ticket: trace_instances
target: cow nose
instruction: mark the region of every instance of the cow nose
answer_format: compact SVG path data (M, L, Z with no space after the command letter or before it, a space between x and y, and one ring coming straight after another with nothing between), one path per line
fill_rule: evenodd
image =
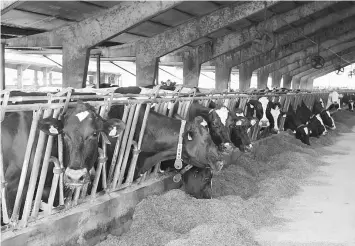
M79 185L83 184L88 181L89 181L89 174L86 168L76 170L69 168L67 168L65 172L65 183L66 183L70 185Z
M228 152L233 150L233 145L230 143L224 143L223 145L224 149Z
M214 167L212 169L212 173L217 173L222 169L225 164L225 161L223 160L218 161L216 162Z
M261 120L259 123L260 126L263 127L268 127L270 124L268 120Z

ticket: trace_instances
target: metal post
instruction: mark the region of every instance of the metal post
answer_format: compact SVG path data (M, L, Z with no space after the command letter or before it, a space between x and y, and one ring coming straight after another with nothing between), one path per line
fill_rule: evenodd
M100 67L100 59L101 61L100 56L99 54L96 58L97 67L96 76L96 88L99 89L100 81L100 72L101 74Z
M1 43L1 56L0 60L1 74L0 78L1 78L0 86L1 90L4 90L5 88L5 44L3 43Z

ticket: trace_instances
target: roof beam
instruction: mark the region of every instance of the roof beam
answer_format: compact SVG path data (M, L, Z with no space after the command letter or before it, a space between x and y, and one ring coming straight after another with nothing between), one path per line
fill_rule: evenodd
M321 69L316 69L312 68L308 70L294 76L296 78L301 78L307 76L308 76L313 73L317 72L321 72L329 68L330 67L336 67L334 66L338 65L338 59L336 58L331 60L330 60L325 63L323 68ZM344 54L344 58L350 62L354 62L353 61L355 58L355 51L353 51L349 53L345 55ZM347 62L346 64L348 64Z
M239 47L247 43L252 41L256 36L256 30L261 28L265 28L269 30L276 30L283 27L288 24L282 20L286 20L289 24L302 18L304 18L317 12L336 3L332 1L318 1L309 3L295 9L291 10L286 13L272 17L265 21L261 22L257 25L255 25L245 28L240 32L234 32L226 35L222 37L216 39L213 43L210 55L205 58L202 63L206 62L222 54L226 53ZM107 48L103 52L103 56L110 57L119 57L123 56L120 48L115 46ZM131 47L131 56L135 56L135 50Z
M0 0L1 6L0 4L1 8L1 15L2 15L8 12L14 8L15 8L25 1L15 0L2 0L1 2Z
M264 69L270 72L278 70L277 71L282 74L288 73L293 70L306 65L310 63L310 58L314 55L318 54L318 48L315 44L301 51L294 53L265 66ZM330 48L335 52L339 52L355 45L354 42L343 43L347 41L351 40L355 38L355 30L349 32L339 36L335 39L328 40L321 42L321 46L324 50L319 55L325 58L333 55L333 53L324 48Z
M150 38L148 38L137 41L136 53L138 53L142 56L153 58L157 58L169 53L205 36L246 17L250 15L258 12L277 3L278 1L269 1L265 2L253 1L252 2L238 3L218 9L204 16L190 20L174 28L169 29Z
M301 51L310 46L314 46L314 42L310 40L319 40L319 42L323 42L329 39L334 39L347 32L355 29L355 17L351 17L343 21L329 27L330 24L335 23L329 19L329 23L325 22L321 22L324 18L319 19L316 21L323 29L314 28L319 31L315 35L311 36L307 40L306 38L302 39L302 35L298 36L287 36L282 39L277 37L277 41L280 45L270 51L266 53L262 53L256 51L250 47L230 55L232 60L231 66L236 66L246 62L248 62L248 66L252 66L254 70L267 65L278 60L294 53ZM345 14L338 17L337 19L346 17L350 16L355 13L355 8L352 8L351 13ZM312 23L308 25L305 26L310 26ZM322 23L325 25L320 25ZM301 40L295 41L297 39Z
M242 29L241 32L235 32L227 35L221 38L218 38L213 45L212 53L210 59L212 59L216 57L236 49L243 45L251 42L255 39L257 34L257 30L263 29L275 31L291 23L307 17L336 3L335 2L329 1L319 1L315 2L312 2L282 14L274 16L267 20L255 25ZM292 30L288 31L282 35L278 36L279 40L282 41L288 36L295 37L300 37L300 32L296 33ZM307 33L315 29L312 24L308 29L302 30Z
M296 64L297 66L297 68L293 70L291 70L287 73L291 76L294 76L300 73L312 68L312 67L309 60L310 60L310 57L305 60L307 60L306 64L305 62L301 62L300 64ZM332 49L340 56L342 56L354 50L355 50L355 43L350 44L352 45L339 45L336 49ZM328 51L328 52L321 54L322 57L325 58L326 61L336 58L339 60L338 56L337 56L332 53ZM280 69L279 71L284 74L285 70L284 69ZM294 64L292 64L293 68L295 67Z
M59 28L52 31L25 37L8 40L6 42L8 46L19 47L39 47L62 46L64 42L71 43L78 47L92 47L102 42L110 39L118 35L136 24L146 20L153 16L165 11L181 3L183 1L135 1L123 2L107 10L105 10L99 15L88 18L80 22Z

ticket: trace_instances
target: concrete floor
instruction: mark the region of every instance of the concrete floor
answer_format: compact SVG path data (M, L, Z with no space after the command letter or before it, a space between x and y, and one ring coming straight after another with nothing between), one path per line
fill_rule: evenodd
M257 232L256 237L262 246L299 246L303 245L312 246L328 245L336 246L340 245L345 246L355 246L355 132L344 134L339 137L337 143L329 147L323 147L326 149L341 152L341 154L333 154L320 158L324 161L330 163L330 165L320 167L320 172L317 172L307 180L307 185L302 186L303 191L291 198L280 202L274 215L288 221L276 226L266 227Z

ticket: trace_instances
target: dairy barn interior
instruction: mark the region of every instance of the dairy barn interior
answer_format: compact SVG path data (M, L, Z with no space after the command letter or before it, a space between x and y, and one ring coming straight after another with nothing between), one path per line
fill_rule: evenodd
M354 197L355 119L355 2L351 1L33 1L1 0L1 154L0 159L1 199L1 245L105 245L228 246L248 245L283 246L319 245L346 246L355 245L355 201Z

